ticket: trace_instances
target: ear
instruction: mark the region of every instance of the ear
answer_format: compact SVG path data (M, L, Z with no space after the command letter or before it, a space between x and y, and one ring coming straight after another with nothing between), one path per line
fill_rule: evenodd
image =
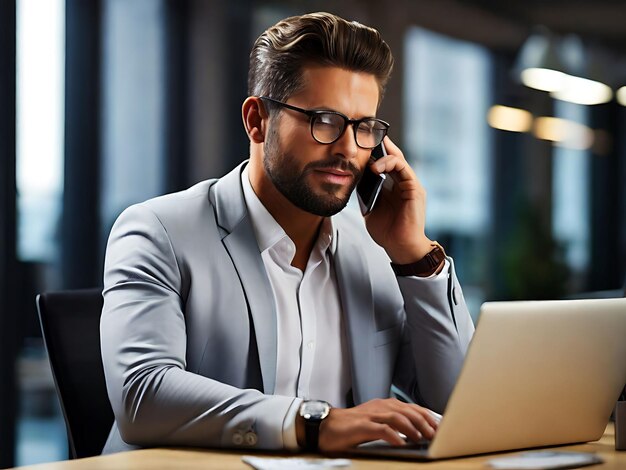
M252 143L263 143L265 138L265 134L269 117L261 99L257 97L251 96L245 100L242 106L242 115L243 123L249 138Z

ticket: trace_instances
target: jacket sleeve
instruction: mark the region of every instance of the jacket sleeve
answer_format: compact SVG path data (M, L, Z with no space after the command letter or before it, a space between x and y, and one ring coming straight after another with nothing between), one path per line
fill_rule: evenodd
M448 256L445 269L437 275L429 278L422 278L410 276L397 278L404 301L406 316L403 334L403 342L396 366L393 384L412 400L439 413L443 412L460 372L474 330L474 326L465 302L461 288L455 273L453 260Z
M243 446L262 449L283 449L283 421L294 402L294 397L270 396L253 389L241 389L186 371L186 326L184 312L184 289L180 266L167 232L153 211L143 204L127 209L119 218L112 229L107 248L104 276L104 304L101 321L101 343L107 389L121 437L127 443L141 446L176 445L211 447L232 447Z

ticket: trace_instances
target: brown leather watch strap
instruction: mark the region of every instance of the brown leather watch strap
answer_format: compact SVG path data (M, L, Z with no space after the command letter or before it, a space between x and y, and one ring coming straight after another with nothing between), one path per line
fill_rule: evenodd
M427 277L435 273L440 268L446 257L445 251L443 249L438 243L433 244L433 249L417 262L399 265L400 264L391 263L391 267L397 276L410 276Z

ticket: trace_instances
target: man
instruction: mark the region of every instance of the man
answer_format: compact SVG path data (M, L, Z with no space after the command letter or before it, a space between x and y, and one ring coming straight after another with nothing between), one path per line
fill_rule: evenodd
M255 43L250 57L249 96L242 105L242 117L250 142L250 158L221 179L205 181L185 191L148 201L125 210L113 227L107 249L101 337L106 380L116 420L104 452L140 447L174 445L339 451L378 438L400 446L408 439L432 438L438 423L430 409L442 413L460 369L473 329L450 258L424 234L425 192L397 146L386 136L387 124L375 118L394 59L376 30L324 13L288 18L264 32ZM394 181L367 217L343 209L367 165L376 173L387 173ZM384 140L388 155L370 164L372 148ZM389 398L392 385L418 405Z

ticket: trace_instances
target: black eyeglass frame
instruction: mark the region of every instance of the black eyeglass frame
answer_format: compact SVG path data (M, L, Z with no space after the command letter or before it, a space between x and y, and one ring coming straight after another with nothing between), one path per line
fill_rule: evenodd
M365 149L372 149L379 145L384 139L388 132L390 124L380 119L372 117L366 117L359 119L351 119L342 113L334 110L308 110L294 106L266 96L260 96L260 100L266 100L270 102L294 111L307 115L309 118L311 135L316 142L325 145L333 144L341 138L349 125L353 125L354 136L355 142L358 147ZM333 114L342 117L344 121L344 126L335 139L329 142L323 142L315 137L313 129L315 117L321 114ZM383 135L380 141L376 145L370 146L363 146L358 143L357 134L358 126L363 122L367 122L368 121L375 121L385 126Z

